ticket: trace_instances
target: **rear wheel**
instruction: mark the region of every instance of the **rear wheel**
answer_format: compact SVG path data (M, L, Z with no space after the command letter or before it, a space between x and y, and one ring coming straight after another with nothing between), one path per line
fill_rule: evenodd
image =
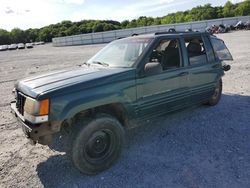
M216 105L219 101L221 97L222 89L222 80L220 79L217 84L213 94L209 100L208 103L208 105L212 106Z
M121 152L122 146L124 142L124 132L123 128L119 122L114 118L108 115L101 115L95 119L91 120L84 126L80 130L76 135L74 142L73 140L72 155L72 159L75 166L83 173L91 175L96 174L110 167L118 158Z

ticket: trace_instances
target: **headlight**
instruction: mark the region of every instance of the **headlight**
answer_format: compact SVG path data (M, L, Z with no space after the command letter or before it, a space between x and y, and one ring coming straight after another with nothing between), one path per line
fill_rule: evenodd
M41 100L43 101L38 101L29 97L27 97L25 102L24 109L25 112L31 115L35 115L39 116L48 115L49 113L49 99Z

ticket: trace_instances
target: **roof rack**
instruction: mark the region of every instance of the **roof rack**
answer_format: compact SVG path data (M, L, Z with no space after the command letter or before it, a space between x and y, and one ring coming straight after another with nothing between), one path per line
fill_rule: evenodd
M140 34L134 33L130 36L138 36Z
M190 33L200 33L198 32L203 33L207 33L209 32L203 31L205 32L202 32L198 30L192 30L191 28L187 29L184 31L176 31L175 28L169 28L168 31L159 32L151 33L154 35L158 35L171 34L175 34ZM130 36L137 36L141 34L135 33L134 33ZM213 34L209 33L210 35L214 35ZM119 39L124 37L121 37L117 39Z
M173 28L171 28L167 31L161 32L157 32L153 34L156 35L160 35L164 34L177 33L175 34L182 33L187 33L198 32L200 31L195 30L194 32L192 29L188 29L184 31L177 31Z

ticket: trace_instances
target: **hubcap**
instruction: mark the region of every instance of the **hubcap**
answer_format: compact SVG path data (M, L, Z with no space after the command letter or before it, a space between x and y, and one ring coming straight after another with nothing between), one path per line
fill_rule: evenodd
M95 132L89 139L87 142L87 143L84 148L84 151L89 160L99 160L107 156L110 151L112 144L112 139L113 135L112 132L111 132L107 130L102 130Z

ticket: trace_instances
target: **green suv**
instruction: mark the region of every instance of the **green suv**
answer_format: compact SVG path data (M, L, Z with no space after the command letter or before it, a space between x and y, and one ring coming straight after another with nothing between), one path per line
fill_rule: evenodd
M80 67L69 70L63 70L21 80L17 82L13 91L16 100L11 103L12 111L20 122L26 136L33 143L49 145L52 141L55 134L65 129L70 138L70 152L74 165L82 172L86 174L95 174L108 168L116 161L121 151L124 141L124 130L144 123L148 120L179 109L198 104L216 105L220 99L222 90L222 77L225 71L229 70L230 66L223 63L222 60L232 60L232 56L222 40L205 32L164 32L152 34L133 36L113 41L105 47Z

